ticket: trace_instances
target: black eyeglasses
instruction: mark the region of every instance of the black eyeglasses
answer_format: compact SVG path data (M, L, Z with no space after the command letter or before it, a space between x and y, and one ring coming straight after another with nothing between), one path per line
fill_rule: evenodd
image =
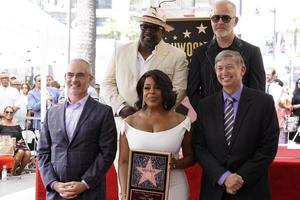
M157 25L145 24L140 24L140 28L142 31L146 31L144 30L148 29L153 32L157 32L159 30L163 30L163 27Z
M218 23L221 18L224 23L229 23L231 20L232 19L236 17L232 17L228 15L214 15L209 19L211 19L213 23Z
M300 85L300 82L296 83L299 85Z
M14 114L14 112L12 111L5 111L5 114Z

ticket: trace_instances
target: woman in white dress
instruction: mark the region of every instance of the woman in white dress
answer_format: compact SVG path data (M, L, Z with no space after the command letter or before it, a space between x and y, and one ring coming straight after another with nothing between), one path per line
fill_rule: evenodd
M129 149L135 149L153 151L171 152L173 157L169 166L171 170L170 177L169 193L168 198L170 200L186 200L189 196L189 190L186 177L183 169L194 164L193 154L191 142L191 135L190 131L191 123L189 118L175 112L173 108L175 104L177 95L173 90L172 82L168 76L159 70L152 70L145 73L138 82L136 87L138 98L136 105L138 112L126 118L121 129L119 163L119 179L121 187L121 196L122 200L126 198L127 176L129 156ZM180 159L178 155L181 147L184 156Z

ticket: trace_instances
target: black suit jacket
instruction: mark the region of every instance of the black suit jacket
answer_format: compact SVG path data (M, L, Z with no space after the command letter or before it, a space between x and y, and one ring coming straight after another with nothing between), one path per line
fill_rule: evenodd
M111 107L102 104L89 97L84 107L75 130L72 140L69 142L65 124L65 114L66 104L53 107L47 112L40 138L38 149L38 157L41 176L47 191L47 199L62 199L59 194L52 190L50 185L54 181L66 182L71 181L80 181L84 180L90 187L90 189L81 194L77 199L89 200L98 199L105 199L106 181L105 177L106 173L113 162L116 154L117 136L116 128Z
M247 69L245 74L243 78L243 84L248 87L265 91L266 80L263 62L261 53L259 48L236 37L235 37L232 45L227 48L223 49L219 47L215 39L194 50L191 61L189 65L189 71L187 89L187 94L191 103L193 107L197 106L197 102L202 98L210 95L221 90L222 88L217 79L214 66L215 58L222 50L234 50L239 52L243 58Z
M229 148L227 147L224 134L224 103L222 91L200 101L197 111L198 117L193 126L193 146L196 159L203 168L203 172L201 188L201 200L220 200L225 191L224 187L219 186L217 182L224 172L228 171L241 175L244 181L244 185L235 196L240 200L255 200L253 199L267 200L271 199L268 176L268 169L276 154L278 144L279 128L273 97L260 91L244 87L241 96L235 121L231 144Z

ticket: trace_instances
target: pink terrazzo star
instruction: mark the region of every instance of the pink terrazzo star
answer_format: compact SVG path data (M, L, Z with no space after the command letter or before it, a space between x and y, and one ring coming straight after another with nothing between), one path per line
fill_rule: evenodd
M151 159L149 159L145 168L141 167L137 167L138 171L142 173L142 175L139 182L139 185L146 181L147 180L149 180L156 188L156 184L155 175L162 171L162 170L155 169L152 167L152 163Z

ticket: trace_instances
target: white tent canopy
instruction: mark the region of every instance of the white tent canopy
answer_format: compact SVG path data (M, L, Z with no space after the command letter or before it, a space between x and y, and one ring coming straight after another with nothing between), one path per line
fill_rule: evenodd
M24 67L29 65L32 66L40 66L43 62L43 52L46 52L46 63L50 64L54 61L59 62L59 60L63 59L63 55L66 50L66 26L53 18L34 5L28 2L20 0L0 0L0 69L15 68Z

